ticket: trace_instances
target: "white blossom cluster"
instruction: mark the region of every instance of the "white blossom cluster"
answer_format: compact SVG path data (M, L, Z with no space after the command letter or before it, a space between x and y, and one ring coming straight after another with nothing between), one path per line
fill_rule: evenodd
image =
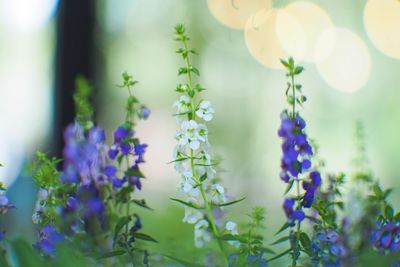
M179 100L174 103L176 110L177 120L180 124L180 129L177 131L175 136L178 142L174 152L175 164L175 169L182 175L182 180L177 189L184 194L184 201L201 209L197 209L185 206L185 214L183 221L194 225L194 239L196 247L201 247L212 239L212 234L209 223L205 218L206 214L204 199L197 183L201 182L208 201L210 201L214 204L221 204L227 202L226 191L223 186L215 182L216 171L213 166L213 162L210 153L210 144L208 138L208 130L204 122L208 122L212 120L214 115L214 110L209 101L201 101L194 111L192 110L193 106L190 98L186 96L181 96ZM213 206L213 215L217 226L221 227L225 227L227 232L234 235L237 234L236 224L230 221L225 224L223 220L223 207ZM188 113L194 113L196 117L189 120L182 118L189 118ZM193 161L190 160L193 156Z

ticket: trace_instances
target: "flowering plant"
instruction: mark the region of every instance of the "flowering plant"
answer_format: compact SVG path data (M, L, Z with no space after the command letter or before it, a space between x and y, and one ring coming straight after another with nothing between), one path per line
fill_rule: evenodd
M255 207L248 214L248 223L236 223L228 216L227 208L244 200L231 198L221 181L219 163L213 155L209 127L216 113L211 102L199 97L205 90L197 81L200 71L192 65L192 56L199 54L189 46L190 39L183 25L176 25L175 36L181 46L177 51L185 65L178 70L178 76L185 79L175 88L180 97L174 102L174 116L179 125L175 135L176 142L172 162L181 179L178 185L180 198L170 198L184 207L183 222L193 225L191 260L181 260L177 255L164 253L160 248L157 240L143 231L164 223L159 217L152 221L143 216L139 209L153 210L137 194L144 186L145 176L141 169L144 163L147 144L142 143L135 130L138 120L149 118L150 110L135 97L134 89L138 82L128 73L123 73L120 87L127 92L125 116L113 132L112 144L107 144L106 131L96 123L94 109L91 104L92 88L84 78L77 78L75 98L76 120L65 128L63 154L61 158L51 157L41 151L36 153L37 160L33 165L33 180L39 190L32 220L37 228L38 239L32 247L26 240L18 239L8 243L4 242L4 231L0 231L1 248L11 249L11 253L0 253L0 266L64 267L75 266L198 266L265 267L279 264L278 258L286 266L296 267L303 266L345 267L350 266L399 266L400 252L400 214L389 200L393 190L384 188L369 167L361 123L357 125L357 158L353 161L356 169L351 174L324 172L324 161L319 158L317 143L309 138L307 124L300 111L307 99L297 78L305 70L291 58L281 61L287 72L288 83L285 96L289 107L282 112L278 135L281 140L280 180L286 185L281 213L285 215L285 221L277 233L277 239L271 242L265 238L266 212L263 207ZM5 194L5 188L0 184L0 218L13 207ZM189 253L183 240L179 245L170 249L177 254ZM287 246L278 254L270 246ZM173 227L163 224L162 231L169 232Z
M34 177L35 182L40 188L35 212L33 216L34 222L40 226L39 240L36 246L43 254L51 256L55 254L56 246L65 238L77 244L81 249L95 254L99 258L120 257L127 255L131 263L143 262L147 265L149 253L139 245L135 245L137 240L143 240L156 242L154 238L141 232L142 223L138 213L132 210L133 206L150 209L144 200L131 198L133 193L142 188L141 179L145 178L138 166L144 162L144 155L147 145L141 143L134 135L135 117L146 119L149 115L150 111L133 96L131 89L137 82L128 74L124 72L122 87L129 91L127 103L125 121L114 131L114 141L109 149L105 142L106 138L104 130L95 124L93 120L93 110L90 104L89 99L92 90L89 84L82 78L77 79L77 91L74 96L77 112L76 121L68 126L64 133L65 144L63 155L63 172L58 172L57 167L61 159L49 158L41 152L37 153L38 160ZM138 253L143 254L140 258L133 256ZM120 215L122 210L126 211L124 215Z

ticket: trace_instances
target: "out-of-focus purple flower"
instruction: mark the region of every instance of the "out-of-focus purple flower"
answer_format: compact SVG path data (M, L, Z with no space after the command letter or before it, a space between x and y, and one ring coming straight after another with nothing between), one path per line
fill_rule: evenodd
M121 188L126 181L126 177L123 177L123 179L120 179L116 177L115 177L113 178L112 179L112 183L114 188Z
M88 200L86 204L87 212L94 215L103 212L104 208L104 205L102 200L98 198L92 198Z
M281 126L278 131L278 135L283 138L282 149L283 155L281 161L281 165L282 171L280 176L282 180L286 183L290 181L291 176L296 179L300 173L303 173L308 170L311 166L311 162L309 158L312 154L312 149L307 140L307 135L303 131L306 125L304 120L298 114L293 118L288 116L287 112L283 112L281 116Z
M138 157L135 162L138 163L143 163L144 161L143 156L146 151L146 149L148 145L146 144L138 144L134 146L134 154Z
M0 196L0 213L1 215L7 213L9 209L15 208L15 206L9 203L9 200L7 196L3 193Z
M111 160L114 160L118 154L119 152L119 151L116 145L112 145L108 151L108 155Z
M52 255L55 253L55 249L56 245L63 241L63 236L52 226L48 224L42 228L42 229L39 234L40 239L39 242L37 242L36 246L39 250L48 255Z
M104 173L107 177L111 178L115 177L117 172L117 168L113 165L110 164L108 165L104 168Z
M119 153L120 152L124 155L128 155L131 151L132 150L132 146L130 144L130 140L133 136L134 135L134 131L130 129L127 125L122 125L117 128L114 132L114 140L113 144L109 150L108 155L113 161Z
M286 198L284 201L283 207L286 215L291 225L294 225L295 221L296 221L300 222L304 220L305 216L305 214L302 210L298 209L294 210L295 201L292 199Z
M262 252L256 255L252 255L248 256L248 262L252 264L259 264L256 266L261 267L266 267L268 266L268 262L266 258L263 258L263 254Z
M130 232L136 232L142 228L142 225L141 220L138 215L135 215L136 219L135 224L130 228Z
M77 198L72 196L68 198L66 208L66 212L74 212L78 209L79 205L79 201L76 199Z
M140 178L135 176L131 176L128 178L128 182L132 185L133 185L139 190L141 190L142 185L141 184Z
M139 118L147 120L151 113L151 111L148 107L144 106L141 106L141 107L138 114L139 116Z
M77 122L70 125L66 128L64 135L65 141L65 146L63 151L64 159L64 170L61 176L62 181L66 183L73 183L88 184L93 181L96 185L100 186L107 181L104 180L103 170L106 164L105 159L107 149L105 143L105 133L103 129L99 127L93 127L86 132L84 130Z
M320 186L322 180L321 179L320 173L316 171L314 171L310 173L310 178L311 182L304 181L302 185L304 190L306 190L306 192L303 198L302 202L302 206L306 208L310 208L314 200L316 191L317 191L319 186Z
M400 223L398 222L394 222L390 221L383 224L378 224L379 228L376 230L372 232L371 238L371 242L379 251L383 252L388 251L392 252L396 251L400 251Z

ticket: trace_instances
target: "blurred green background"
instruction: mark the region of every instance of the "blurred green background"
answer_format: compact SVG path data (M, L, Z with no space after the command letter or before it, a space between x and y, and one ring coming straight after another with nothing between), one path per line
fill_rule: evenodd
M134 89L140 100L152 109L151 118L139 125L138 134L149 146L143 170L147 178L140 193L156 211L146 214L144 221L147 232L155 232L166 249L173 250L171 240L190 243L193 234L190 227L181 223L183 209L168 201L168 197L177 195L176 187L180 179L171 164L175 130L179 127L172 116L172 104L179 96L173 91L178 82L177 71L181 64L179 56L174 53L178 46L173 39L173 26L180 22L185 24L192 39L192 44L201 54L193 60L201 73L199 81L208 90L202 95L213 103L216 111L215 119L209 126L214 152L222 158L221 166L223 183L234 197L247 196L246 201L236 206L228 216L238 221L244 221L251 206L260 205L267 209L268 238L278 228L285 218L281 206L285 185L279 180L280 152L280 141L276 133L279 126L279 115L286 106L285 98L286 80L284 71L261 65L251 54L246 44L244 31L230 28L220 22L218 17L214 16L205 0L126 0L112 1L98 0L97 4L95 77L91 82L97 88L96 103L99 124L105 127L109 136L123 118L125 92L116 87L122 72L127 70L141 83ZM37 149L51 150L49 143L53 117L55 25L58 4L56 0L0 0L0 147L0 161L6 166L0 170L0 176L10 188L10 198L19 208L9 213L8 231L14 235L26 235L33 239L36 234L30 219L34 203L36 189L23 169ZM350 92L336 90L321 75L316 64L304 62L305 71L301 79L305 93L309 99L302 112L308 124L307 132L320 145L320 156L327 161L326 172L352 171L351 160L355 154L354 125L357 120L363 121L371 167L384 186L396 188L394 196L399 193L398 167L400 144L400 126L399 59L385 55L371 39L364 22L366 0L306 1L318 5L330 18L335 27L346 28L358 36L367 49L370 60L367 79L359 88L351 88ZM343 67L364 68L350 57L340 61ZM276 1L272 5L278 8L297 1ZM399 207L400 199L392 196L394 207ZM168 222L168 227L159 228L159 221ZM398 28L396 32L388 32L388 37L400 35ZM344 80L339 67L336 77Z

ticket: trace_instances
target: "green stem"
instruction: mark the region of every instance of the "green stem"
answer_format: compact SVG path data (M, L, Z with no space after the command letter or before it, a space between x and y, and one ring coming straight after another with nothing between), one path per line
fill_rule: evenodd
M300 248L299 247L300 232L301 228L301 223L297 220L297 225L295 241L292 257L292 267L296 267L297 265L297 261ZM296 110L296 91L294 78L294 74L291 74L292 91L293 95L293 100L292 113L293 119L295 118ZM300 180L295 178L297 193L296 199L297 203L297 209L300 208L301 203L300 200Z
M292 108L293 118L295 118L296 101L296 92L294 80L294 76L295 75L291 74L292 87L293 97L293 106Z
M134 267L135 265L134 260L134 256L132 252L130 247L128 238L129 234L129 229L128 222L125 227L125 243L126 249L131 261L132 266ZM128 201L126 208L126 216L129 217L130 215L130 205Z
M227 266L228 262L227 258L228 256L220 239L220 235L217 227L216 226L215 221L210 204L209 200L208 200L204 190L202 182L199 179L195 168L194 155L194 151L190 148L190 161L193 178L194 182L198 185L204 202L206 207L208 218L210 222L212 232L218 243L218 245L223 255L225 266ZM185 39L182 42L184 46L185 51L187 52L187 57L186 55L185 60L187 71L187 78L188 82L189 92L193 91L192 83L191 68L189 57L188 47ZM195 120L195 112L194 95L190 94L191 113L189 115L189 119Z
M127 251L128 254L131 260L132 266L135 266L134 260L134 256L131 250L129 243L129 238L128 240L129 232L129 224L128 222L125 226L125 244ZM130 199L129 199L126 204L126 215L129 219L130 215ZM129 156L125 156L126 160L127 167L129 170Z

